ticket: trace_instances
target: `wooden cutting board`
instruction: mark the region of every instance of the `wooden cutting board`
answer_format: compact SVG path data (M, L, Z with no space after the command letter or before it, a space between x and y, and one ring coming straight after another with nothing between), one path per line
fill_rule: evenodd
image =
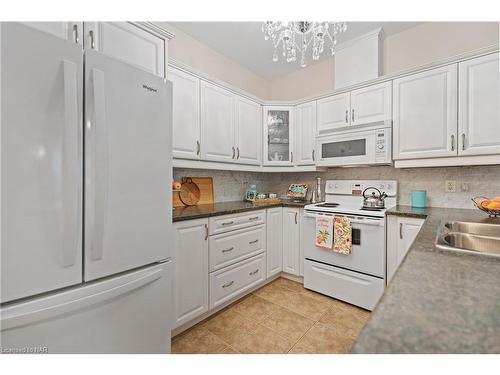
M199 187L200 191L200 197L196 205L207 204L214 204L214 198L213 181L212 177L191 177L192 181ZM179 199L179 192L173 192L173 206L178 207L187 206ZM182 177L182 182L184 183L188 177Z

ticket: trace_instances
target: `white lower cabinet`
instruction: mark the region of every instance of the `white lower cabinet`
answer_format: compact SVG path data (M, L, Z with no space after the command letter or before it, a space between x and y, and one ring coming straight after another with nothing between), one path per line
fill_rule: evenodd
M298 276L300 275L300 234L301 230L300 209L295 207L283 207L283 255L282 270L287 273Z
M173 327L175 328L199 316L207 311L209 306L208 263L209 258L208 245L208 219L198 219L174 223L174 250L173 254L174 274L174 318Z
M210 274L210 308L215 308L264 281L266 278L266 269L265 254L261 254L254 257Z
M387 217L387 283L389 283L399 266L403 260L421 228L425 220L424 219L393 216L392 215Z
M267 209L266 227L267 235L267 279L281 272L282 270L283 244L283 208L281 207Z

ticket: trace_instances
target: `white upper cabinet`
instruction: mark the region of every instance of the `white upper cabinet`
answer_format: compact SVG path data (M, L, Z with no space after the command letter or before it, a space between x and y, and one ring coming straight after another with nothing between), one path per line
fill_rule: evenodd
M500 153L500 111L499 107L500 99L499 54L495 53L459 63L459 142L458 151L459 155L475 155Z
M88 49L94 49L103 52L109 56L137 66L151 73L164 77L166 76L166 62L167 40L159 36L155 35L127 22L85 22L84 46Z
M320 135L324 133L335 129L344 127L350 125L350 92L324 98L317 101L317 135Z
M295 139L295 145L296 159L295 164L300 166L305 165L314 165L316 157L315 152L316 119L316 102L314 101L295 106L295 130L296 134Z
M69 40L74 42L78 44L82 44L83 30L83 22L22 22L24 24L31 27L48 33L63 39Z
M236 154L234 119L234 97L232 93L218 86L212 84L205 81L201 81L201 114L202 144L201 151L203 160L226 162L235 162Z
M168 78L173 84L173 157L187 159L200 159L201 149L200 138L201 140L200 115L200 81L197 77L174 68L170 67L168 71Z
M293 144L293 107L289 106L266 106L263 111L264 141L264 165L271 165L292 166L294 162L294 158L292 146Z
M392 82L390 81L379 84L366 87L352 91L350 100L351 110L350 117L351 125L360 125L376 123L382 123L391 120L392 116L391 112L392 108L391 98L392 94Z
M239 96L235 96L235 138L236 154L235 159L237 163L245 164L260 165L262 157L262 135L261 130L262 106L254 102Z
M457 155L457 65L453 64L400 78L393 81L393 159L409 159L453 156Z

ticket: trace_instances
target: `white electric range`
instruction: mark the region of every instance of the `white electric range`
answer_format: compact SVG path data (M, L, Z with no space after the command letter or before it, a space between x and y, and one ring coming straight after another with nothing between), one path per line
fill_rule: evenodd
M328 180L325 187L325 202L318 203L305 206L304 232L304 287L367 309L372 310L384 292L386 275L386 245L385 210L396 205L397 193L397 181L369 180ZM352 250L351 254L346 255L323 249L315 246L315 220L318 215L337 216L344 216L349 218L352 228ZM370 187L374 187L387 194L385 201L385 208L379 209L363 209L363 191Z

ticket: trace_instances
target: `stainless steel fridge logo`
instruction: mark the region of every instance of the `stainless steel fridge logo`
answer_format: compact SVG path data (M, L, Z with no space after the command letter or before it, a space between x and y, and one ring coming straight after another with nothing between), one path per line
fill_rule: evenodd
M152 92L157 93L158 91L159 90L145 84L143 84L142 87L150 92Z

